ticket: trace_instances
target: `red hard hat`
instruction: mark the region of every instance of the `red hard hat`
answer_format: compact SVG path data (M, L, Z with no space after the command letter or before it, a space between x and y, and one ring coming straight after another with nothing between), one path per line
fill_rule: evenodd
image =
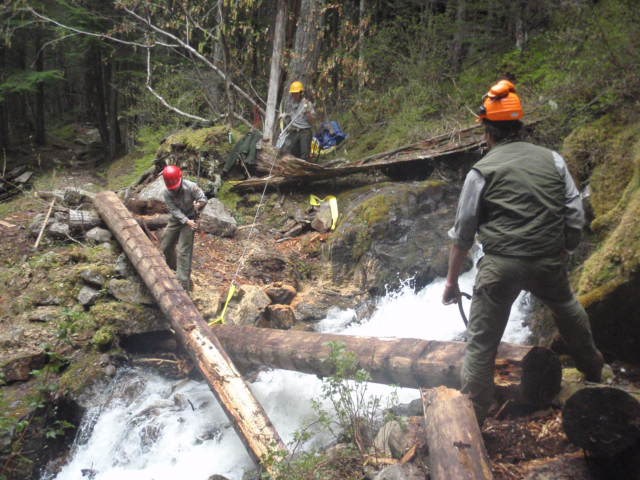
M167 189L172 191L180 188L182 181L182 171L180 167L173 165L165 166L162 172L163 178Z

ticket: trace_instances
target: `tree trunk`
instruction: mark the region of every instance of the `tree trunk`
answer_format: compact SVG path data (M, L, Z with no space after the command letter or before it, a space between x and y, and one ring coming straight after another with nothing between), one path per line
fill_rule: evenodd
M35 98L35 102L34 127L35 127L34 138L36 145L42 146L46 144L45 125L45 110L44 105L45 101L44 92L44 82L38 82ZM42 44L42 31L38 29L35 34L35 48L36 52L35 67L37 72L42 72L44 68L43 52L41 48Z
M8 98L4 98L6 99L0 103L0 149L6 150L10 145L9 136L9 127L7 109ZM2 45L0 45L0 84L4 81L7 69L6 60L6 48ZM4 160L4 152L0 152L2 154Z
M359 0L359 15L358 38L358 90L361 91L365 83L365 72L364 49L364 45L365 31L368 25L366 18L366 0Z
M446 386L460 389L460 371L466 343L460 342L446 342L411 339L378 338L327 334L289 330L280 330L228 325L213 326L214 331L232 358L240 365L268 367L291 370L322 376L329 376L335 373L334 368L327 360L331 353L330 342L343 343L348 351L353 352L358 360L358 367L368 372L373 382L412 388ZM499 391L515 401L538 404L549 402L560 389L560 365L556 356L547 349L501 343L498 351L496 375L496 383ZM528 361L532 356L540 358L539 349L549 352L549 365ZM542 376L530 372L528 368L543 369L549 374ZM527 379L528 387L520 389L521 379ZM523 395L533 393L531 399ZM542 391L546 397L542 398Z
M634 395L620 388L599 386L585 388L577 392L568 399L563 408L563 428L569 440L574 444L586 450L595 456L606 457L611 457L633 446L640 446L640 391Z
M99 131L102 143L106 149L110 143L106 108L105 83L100 46L95 44L91 44L88 50L87 59L87 80L86 84L89 110L88 116L94 120Z
M320 40L320 32L323 19L322 9L324 4L323 0L301 0L300 4L300 8L297 19L297 26L295 36L294 47L287 71L287 79L288 83L295 81L301 81L306 87L312 83L313 77L317 69ZM287 95L285 102L285 109L288 110L291 100Z
M167 266L162 255L148 239L135 220L113 192L102 192L96 195L95 204L99 213L118 241L170 322L173 329L214 393L248 451L257 463L272 458L275 450L286 451L285 447L263 409L253 396L243 378L238 372L216 337L203 319L188 295L181 287L175 275ZM273 474L272 465L264 464L266 470Z
M285 29L287 13L287 0L278 0L277 7L277 13L275 23L273 42L273 49L271 61L268 94L263 133L263 142L272 143L275 127L276 109L278 98L278 91L280 83L281 69L281 61L285 38Z
M454 73L459 72L462 61L463 53L463 47L465 27L464 23L466 6L466 0L457 0L456 5L454 38L452 44L450 60L450 65L452 66Z
M471 403L467 396L456 390L444 387L421 390L426 430L426 439L429 452L429 471L431 480L491 480L493 476L479 426Z
M118 153L118 147L120 143L120 138L118 120L118 91L115 84L116 70L117 63L111 57L105 69L106 71L105 75L108 80L106 83L107 89L108 107L108 119L109 139L108 150L109 160L116 158Z

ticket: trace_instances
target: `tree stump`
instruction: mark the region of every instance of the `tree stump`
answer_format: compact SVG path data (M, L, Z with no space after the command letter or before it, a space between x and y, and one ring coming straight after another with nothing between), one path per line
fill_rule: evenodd
M618 387L588 387L578 391L567 400L563 409L563 428L569 440L574 444L584 449L594 456L611 457L639 443L640 439L640 401L631 394Z

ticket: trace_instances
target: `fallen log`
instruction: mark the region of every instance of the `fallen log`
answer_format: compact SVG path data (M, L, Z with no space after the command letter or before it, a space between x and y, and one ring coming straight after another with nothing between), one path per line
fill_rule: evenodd
M150 241L127 209L113 192L100 192L95 199L95 205L100 215L119 242L130 260L154 297L187 351L209 385L249 453L257 463L273 455L274 450L285 451L284 445L263 409L253 396L247 385L218 340L206 323L187 294L181 287L175 275L167 266L162 255ZM265 467L269 472L273 467L268 463Z
M612 457L633 446L640 446L640 395L634 395L620 388L604 386L594 386L579 390L568 399L563 408L563 428L569 440L574 444L584 449L594 456L603 457Z
M151 215L136 215L135 218L137 222L141 225L143 225L150 230L156 230L164 228L167 224L170 218L170 214L155 214Z
M372 382L413 388L445 386L460 389L460 372L466 344L462 342L429 341L417 339L364 337L289 330L285 331L252 327L228 325L218 325L213 327L215 333L229 354L239 365L260 366L290 370L322 376L329 376L335 373L335 368L328 360L331 354L331 342L344 344L347 351L353 352L357 356L358 366L368 372ZM544 348L501 343L496 362L496 380L497 388L501 394L516 401L538 405L548 404L560 389L561 373L560 362L554 353ZM537 375L540 370L546 375ZM537 361L530 361L533 356Z
M275 148L266 145L258 152L256 168L258 172L267 174L266 177L248 179L234 184L233 189L240 190L248 190L262 187L266 184L273 187L294 183L309 182L323 179L340 177L355 173L385 169L396 166L400 166L418 162L434 162L451 159L462 154L473 152L478 152L485 143L482 126L476 125L471 127L441 135L409 145L384 152L350 163L345 163L341 165L327 166L302 160L291 155L280 155Z
M430 389L422 389L421 393L424 409L424 415L426 431L426 440L429 451L429 471L431 480L491 480L493 476L477 419L470 400L458 390L442 387Z

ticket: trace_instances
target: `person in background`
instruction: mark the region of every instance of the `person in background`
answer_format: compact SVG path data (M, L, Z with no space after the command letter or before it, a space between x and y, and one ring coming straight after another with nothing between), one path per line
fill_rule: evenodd
M197 228L196 218L200 211L206 206L207 200L201 188L194 182L184 179L181 167L170 165L164 167L162 174L166 188L164 195L164 199L170 214L170 218L163 233L160 246L168 265L176 271L176 276L186 292L191 290L191 269L194 240L194 233Z
M293 101L286 116L286 120L292 124L287 129L288 134L282 149L282 153L288 153L294 156L308 161L310 157L313 128L316 118L316 114L313 103L308 99L304 97L304 85L299 81L295 81L291 83L289 91Z
M450 253L448 273L442 299L445 304L456 303L460 297L458 278L464 261L477 233L485 255L480 261L474 287L467 333L468 340L461 375L462 392L467 393L472 401L479 423L483 422L493 400L495 355L507 323L511 307L521 290L529 291L550 308L559 331L579 369L588 381L600 382L604 359L594 343L587 314L571 290L567 272L568 255L579 243L584 222L584 212L580 196L563 158L557 152L520 140L524 112L513 84L510 80L501 80L484 96L479 118L485 129L485 138L490 151L468 172L461 192L454 225L449 234L453 241Z

